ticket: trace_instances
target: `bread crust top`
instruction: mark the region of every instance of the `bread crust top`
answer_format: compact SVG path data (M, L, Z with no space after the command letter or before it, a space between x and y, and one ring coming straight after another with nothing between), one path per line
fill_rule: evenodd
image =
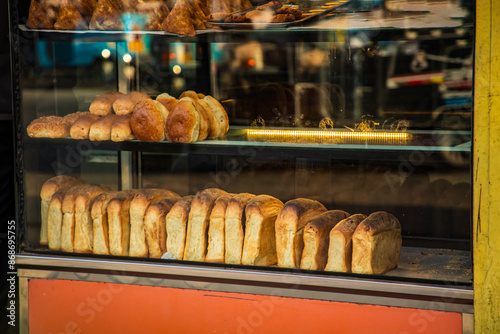
M401 225L398 219L391 214L387 212L382 211L378 211L371 214L365 219L360 223L356 229L355 234L359 235L363 234L367 236L372 236L378 233L390 230L397 229L401 230Z

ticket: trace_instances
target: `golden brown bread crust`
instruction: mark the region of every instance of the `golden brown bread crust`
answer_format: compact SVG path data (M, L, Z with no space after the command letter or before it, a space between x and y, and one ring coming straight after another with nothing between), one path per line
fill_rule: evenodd
M111 198L107 207L107 214L109 237L109 250L112 255L117 255L126 256L129 254L130 232L130 216L129 211L130 207L130 203L138 190L132 189L121 191Z
M324 213L311 220L305 227L303 235L304 243L304 248L302 254L300 265L300 269L313 270L323 270L327 262L329 241L329 234L332 228L342 220L349 216L347 212L340 210L332 210Z
M234 194L226 194L217 198L215 202L209 218L208 239L208 243L207 252L205 260L206 262L219 263L224 263L225 253L225 215L227 206Z
M63 200L62 205L62 209L63 217L61 231L61 250L65 252L74 252L75 224L75 212L77 200L78 197L101 188L101 187L96 185L90 184L83 184L81 185L76 185L70 188L66 193Z
M80 13L73 4L70 0L62 0L59 8L57 21L53 24L55 29L66 30L83 30L88 29L87 23Z
M70 128L71 124L66 120L62 117L56 116L45 116L34 120L28 125L27 130L28 135L33 138L65 138L70 136Z
M95 197L109 190L109 189L100 186L96 186L89 191L80 194L75 198L74 239L74 251L78 253L92 253L93 247L93 222L91 214L92 205Z
M131 115L125 115L121 116L118 116L111 128L111 140L115 142L120 142L128 140L132 140L136 138L135 137L132 131L131 124Z
M98 115L103 116L113 113L113 104L115 100L119 97L124 95L123 93L115 91L110 91L99 95L93 100L89 108L90 113Z
M162 93L156 97L156 101L157 101L163 104L168 111L171 112L177 103L178 101L175 97L171 96L167 93Z
M132 91L124 95L117 97L113 103L113 109L116 115L123 115L132 114L137 103L146 100L152 100L148 94L138 91Z
M366 217L364 214L354 214L339 222L330 232L329 248L328 249L328 260L324 270L330 271L345 272L351 272L352 254L352 236L357 227Z
M186 100L191 101L194 105L199 117L199 131L197 141L201 141L205 140L208 136L210 129L210 125L208 115L204 108L200 107L200 105L196 103L199 99L197 98L195 99L191 97L183 97L178 101L182 101Z
M279 214L276 221L276 243L278 262L278 266L282 267L295 268L299 267L304 244L303 237L303 229L308 222L317 216L327 211L325 207L319 202L314 200L302 198L287 201Z
M99 195L95 198L92 204L91 210L91 214L93 231L93 245L92 249L94 254L110 255L109 246L109 237L107 215L107 207L109 202L111 198L119 192L114 191L110 191Z
M198 100L199 98L198 94L195 91L191 90L186 90L188 91L184 91L179 97L179 100L186 97L192 98L194 100Z
M33 29L52 29L56 18L51 18L47 13L45 9L35 0L31 0L29 11L28 19L26 23L26 27Z
M243 249L245 226L245 209L247 202L256 196L248 193L241 193L232 197L227 206L225 216L225 263L232 264L241 264L241 258Z
M111 139L111 128L118 116L114 114L110 114L101 117L91 124L89 132L89 139L92 141L106 141Z
M49 210L49 206L53 195L58 191L62 189L73 185L80 184L83 182L81 179L75 177L64 175L60 175L51 178L46 181L42 186L40 193L41 201L41 218L40 241L41 245L48 245L47 232L48 227L47 225Z
M134 109L131 119L131 126L133 133L138 140L150 142L159 142L165 139L165 134L164 130L165 124L165 119L160 109L158 107L162 105L152 100L143 100L138 102Z
M401 233L401 226L398 220L394 216L387 212L379 211L372 214L360 223L353 234L353 239L352 272L366 274L382 274L397 267L400 253L402 240Z
M160 258L166 251L166 241L167 237L165 220L168 213L179 199L178 197L168 197L153 201L148 206L144 215L144 224L146 240L148 249L149 257L154 258Z
M229 121L227 113L221 104L216 99L209 95L208 95L203 98L203 99L208 105L218 121L220 126L220 132L219 137L223 137L227 134L229 127Z
M81 111L79 111L77 112L71 113L64 116L62 117L72 125L76 120L83 116L89 115L90 113L86 111L85 112Z
M165 126L165 136L170 142L183 143L191 143L198 140L200 127L200 118L199 114L196 110L194 103L190 100L186 99L177 103L167 119Z
M206 101L203 100L203 98L199 98L201 99L196 100L196 106L197 110L202 110L204 113L206 118L207 118L209 125L209 131L207 135L207 139L212 139L220 137L221 131L221 129L220 124L212 110L209 106Z
M195 28L191 16L191 12L190 7L188 1L184 0L178 0L175 4L170 13L167 17L162 24L162 30L182 35L195 36Z
M195 196L192 202L188 220L185 249L183 257L184 260L197 261L204 261L206 255L207 243L207 229L211 212L214 204L217 198L227 193L220 189L210 188L199 192Z
M107 30L123 30L124 26L122 21L120 17L123 11L121 6L116 5L114 1L106 0L99 0L94 11L89 25L90 29Z
M275 224L276 219L284 204L278 199L268 195L259 195L252 198L247 204L245 211L246 220L245 235L241 263L247 265L252 265L267 266L276 264L277 260L276 247Z
M167 236L166 250L172 254L175 259L183 259L186 235L187 225L191 204L194 197L193 195L183 196L180 200L179 199L166 216L165 220Z
M70 129L70 134L73 139L87 139L89 138L89 134L90 128L93 123L100 118L100 116L92 114L88 114L80 117L73 123Z
M173 198L177 200L181 197L173 192L165 189L153 188L146 189L143 189L138 191L130 203L130 242L129 255L139 257L148 257L148 248L146 242L146 238L144 224L144 215L148 206L149 206L151 202L164 198Z

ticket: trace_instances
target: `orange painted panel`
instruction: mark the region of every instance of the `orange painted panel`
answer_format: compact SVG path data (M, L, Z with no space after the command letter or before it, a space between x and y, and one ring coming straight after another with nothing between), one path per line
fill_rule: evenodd
M393 334L411 334L415 333L432 334L462 334L462 321L460 313L455 313L347 303L258 295L119 284L60 280L30 279L29 284L29 325L31 334L67 334L90 333L94 334L127 333L197 333L229 333L248 334L271 333L275 334L290 333Z

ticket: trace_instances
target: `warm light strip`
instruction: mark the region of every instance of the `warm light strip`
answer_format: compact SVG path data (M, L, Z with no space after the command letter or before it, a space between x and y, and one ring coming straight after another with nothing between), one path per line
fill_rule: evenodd
M392 145L397 144L401 145L406 143L410 138L409 133L399 132L367 132L355 131L301 130L281 130L259 129L247 129L247 135L249 140L258 141L281 142L314 143L337 143L380 144Z

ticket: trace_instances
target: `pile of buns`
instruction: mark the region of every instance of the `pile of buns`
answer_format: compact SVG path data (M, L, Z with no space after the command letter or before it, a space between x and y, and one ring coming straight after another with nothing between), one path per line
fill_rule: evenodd
M174 1L164 0L31 0L27 25L31 29L83 30L131 30L166 31L183 35L195 36L196 30L207 29L206 22L210 13L206 0L178 0Z
M191 91L185 91L178 99L166 93L158 95L155 100L145 93L133 91L126 94L118 92L107 92L96 97L91 104L88 112L77 112L63 117L55 116L46 116L34 120L27 128L28 136L36 138L59 138L88 139L92 141L102 141L111 140L117 142L135 139L140 141L159 142L166 139L172 142L187 143L224 137L227 133L229 128L229 121L226 111L214 97Z
M218 263L269 266L370 274L380 274L397 267L401 246L401 227L399 221L389 213L380 211L367 216L360 214L351 215L341 210L328 210L318 201L301 198L290 200L285 203L269 195L256 195L247 193L233 194L214 188L205 189L195 194L182 197L166 189L153 188L113 191L100 186L87 184L76 178L68 176L56 176L46 181L40 191L42 220L40 243L56 251L157 258L166 257L172 259Z
M283 1L279 0L274 0L245 13L230 13L233 11L223 7L218 10L212 12L210 19L215 22L234 23L278 23L291 22L302 19L303 14L300 10L287 6L283 6Z

